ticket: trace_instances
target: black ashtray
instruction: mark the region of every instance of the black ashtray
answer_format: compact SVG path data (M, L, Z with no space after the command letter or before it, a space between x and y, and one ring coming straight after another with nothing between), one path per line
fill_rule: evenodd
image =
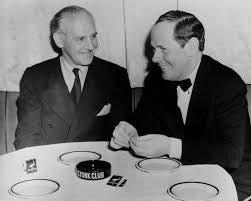
M109 162L100 160L86 160L88 161L83 161L77 164L75 170L77 176L82 179L89 180L100 180L109 177L111 174L111 165Z

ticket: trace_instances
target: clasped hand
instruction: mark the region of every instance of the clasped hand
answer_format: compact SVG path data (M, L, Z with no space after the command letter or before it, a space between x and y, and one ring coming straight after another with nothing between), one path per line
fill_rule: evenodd
M137 130L130 124L126 122L122 121L116 126L116 127L113 132L113 136L110 142L110 146L116 149L119 149L123 147L131 148L134 152L137 155L149 158L158 157L168 154L169 154L169 139L167 136L160 134L150 134L142 136L139 137L138 134Z

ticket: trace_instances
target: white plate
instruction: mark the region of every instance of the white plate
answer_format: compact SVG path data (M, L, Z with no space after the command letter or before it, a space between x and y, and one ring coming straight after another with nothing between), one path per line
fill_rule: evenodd
M182 164L178 161L174 159L164 157L162 158L158 158L144 159L136 163L136 168L145 172L154 172L158 173L174 171L178 169L181 165Z
M91 160L99 160L101 157L101 155L95 152L89 151L71 151L73 152L68 152L63 154L59 156L58 160L63 163L67 165L75 165L82 161Z
M9 189L9 193L14 196L24 198L34 198L49 195L55 192L59 189L60 186L58 182L52 180L44 179L34 179L32 180L26 180L15 184Z
M201 201L205 200L205 201L218 195L220 193L219 192L218 188L210 184L202 182L190 181L192 182L183 182L172 185L168 190L169 196L170 194L173 198L184 201Z

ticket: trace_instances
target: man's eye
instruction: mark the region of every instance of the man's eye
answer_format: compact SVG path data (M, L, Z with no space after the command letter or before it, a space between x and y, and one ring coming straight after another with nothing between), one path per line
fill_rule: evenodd
M84 41L85 39L85 37L80 37L79 39L80 41Z
M170 53L168 52L170 51L166 48L161 48L161 51L166 54Z
M75 40L77 42L82 42L87 38L85 37L76 37Z
M96 39L97 38L97 34L93 35L92 34L91 39Z

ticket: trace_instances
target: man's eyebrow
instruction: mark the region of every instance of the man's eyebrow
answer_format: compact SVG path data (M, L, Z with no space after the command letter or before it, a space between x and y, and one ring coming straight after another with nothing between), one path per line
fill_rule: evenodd
M167 48L161 45L158 45L154 47L158 48L165 49Z
M83 38L90 37L86 35L80 35L78 36L73 37L76 38ZM99 33L96 32L90 35L91 37L92 35L92 37L97 35Z
M156 44L152 42L150 43L151 47L156 48L166 48L161 45L156 45Z

